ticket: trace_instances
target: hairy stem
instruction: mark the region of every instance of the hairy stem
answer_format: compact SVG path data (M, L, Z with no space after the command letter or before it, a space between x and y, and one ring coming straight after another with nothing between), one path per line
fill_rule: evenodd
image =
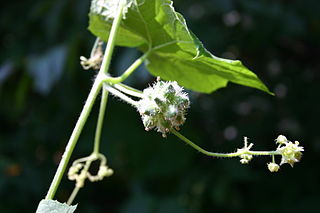
M112 94L118 97L129 104L135 107L137 107L137 101L135 101L118 90L114 88L109 85L105 84L104 87L104 88Z
M100 153L99 152L100 143L101 139L101 134L103 125L103 121L105 116L105 111L108 99L108 91L107 91L103 89L102 93L101 102L100 104L99 115L96 128L94 144L94 148L93 152L96 154Z
M96 98L101 88L103 79L105 74L107 74L109 67L113 51L115 44L115 37L121 21L122 17L122 13L125 1L126 0L120 0L119 5L117 9L117 14L113 22L108 41L103 60L100 71L96 78L92 88L78 120L76 125L69 140L64 153L55 174L54 178L46 195L46 199L53 199L57 189L60 183L75 146L77 142L84 125L89 115Z
M139 66L143 63L150 53L150 51L148 51L145 53L134 62L121 76L117 77L111 77L106 80L108 83L115 84L120 83L127 79Z
M96 38L95 42L90 55L90 58L94 57L100 46L101 46L102 42L100 38Z
M205 150L199 146L194 143L190 140L177 131L173 129L170 131L180 139L198 151L208 156L215 157L223 157L227 158L238 157L244 154L255 155L262 155L266 156L275 155L281 155L279 152L275 151L251 151L244 149L239 149L242 151L238 151L233 153L220 153L210 152Z
M128 86L124 84L120 84L122 83L118 84L115 84L114 87L115 88L124 93L128 95L129 95L139 98L143 98L143 95L141 91L135 89Z
M120 84L116 84L119 85L127 89L137 93L141 94L144 92L138 89L134 88L122 83L118 83Z

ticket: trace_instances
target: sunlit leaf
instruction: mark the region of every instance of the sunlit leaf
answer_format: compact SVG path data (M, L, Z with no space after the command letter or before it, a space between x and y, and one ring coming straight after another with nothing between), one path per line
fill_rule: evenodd
M181 85L189 89L200 92L209 93L226 86L229 81L234 83L259 89L266 92L271 93L268 89L255 74L245 67L240 61L234 60L229 60L216 57L206 50L202 44L195 35L191 32L187 26L184 17L175 11L171 0L135 0L131 5L122 23L116 38L116 44L121 46L136 47L144 52L151 48L153 50L146 62L147 67L150 73L165 80L175 80ZM111 25L113 20L108 19L94 10L90 12L90 22L89 29L93 34L107 41Z

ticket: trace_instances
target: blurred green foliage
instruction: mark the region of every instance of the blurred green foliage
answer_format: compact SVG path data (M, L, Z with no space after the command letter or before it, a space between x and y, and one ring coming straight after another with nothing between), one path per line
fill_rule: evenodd
M137 111L112 97L108 105L101 151L107 155L110 165L115 171L115 175L100 183L88 183L75 200L81 204L76 212L155 213L252 212L310 212L318 208L320 184L320 176L317 162L320 149L320 137L318 128L320 91L319 55L320 51L320 2L316 0L297 1L293 0L175 0L176 10L184 14L190 27L210 51L219 56L240 59L263 80L277 96L273 97L256 90L231 84L211 95L191 93L192 107L189 112L187 122L181 132L209 150L230 151L242 146L242 136L248 136L255 145L255 149L274 149L274 138L281 133L293 140L300 140L306 150L302 161L292 169L286 165L276 174L271 174L266 167L269 158L256 158L248 165L241 165L237 159L211 159L196 152L173 136L164 139L156 132L145 132ZM88 56L94 39L86 29L88 20L89 1L61 0L27 0L23 1L9 1L2 3L0 13L0 212L34 212L38 203L45 195L65 146L90 88L95 72L83 71L79 65L79 55ZM90 154L98 108L96 105L76 148L73 159ZM135 51L119 47L114 55L113 74L118 74L138 56ZM141 89L154 80L142 67L126 83ZM73 183L64 178L57 195L58 201L66 201L73 188Z

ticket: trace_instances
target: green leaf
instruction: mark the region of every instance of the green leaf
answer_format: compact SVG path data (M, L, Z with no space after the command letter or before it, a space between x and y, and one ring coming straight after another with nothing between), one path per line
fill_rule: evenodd
M165 80L175 80L181 85L189 89L200 92L209 93L226 86L229 81L234 83L259 89L272 94L257 76L243 65L240 61L223 59L215 56L205 49L203 45L199 40L188 28L182 15L174 11L171 0L133 0L127 13L125 18L122 22L116 40L116 44L120 46L132 47L136 47L145 53L148 49L152 49L151 53L148 57L146 63L149 72L155 76L159 76ZM89 30L95 35L106 41L107 41L112 22L111 20L91 9L90 16ZM95 8L97 0L93 0L91 8Z
M76 209L77 206L70 206L64 203L61 203L57 201L53 200L41 200L38 206L36 213L73 213Z

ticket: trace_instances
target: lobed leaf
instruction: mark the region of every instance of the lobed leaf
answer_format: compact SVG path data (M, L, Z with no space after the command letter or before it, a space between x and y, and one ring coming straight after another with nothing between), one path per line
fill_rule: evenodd
M243 65L240 61L220 58L213 55L208 51L194 34L188 28L182 15L176 12L173 7L171 0L132 0L125 18L122 22L116 40L116 44L120 46L135 47L145 52L151 48L152 52L148 57L146 63L149 72L155 76L159 76L165 80L175 80L181 85L189 89L200 92L209 93L226 86L229 81L238 84L259 89L272 94L257 76ZM112 21L100 14L91 10L89 17L90 17L89 30L95 35L106 41L110 32ZM92 2L92 8L96 6L96 0ZM102 2L107 0L99 0Z

